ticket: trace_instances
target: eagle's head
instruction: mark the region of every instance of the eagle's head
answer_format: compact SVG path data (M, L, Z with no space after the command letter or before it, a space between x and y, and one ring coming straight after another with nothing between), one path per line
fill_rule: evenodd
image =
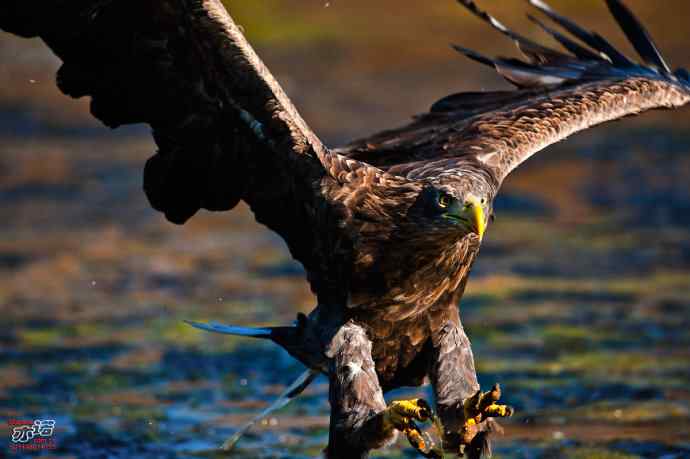
M492 188L489 183L476 177L454 176L439 179L425 184L415 203L409 210L407 217L421 224L418 228L421 232L425 232L452 239L460 239L470 234L475 234L480 242L493 214L492 205L493 197Z
M467 233L474 233L482 240L491 211L488 197L469 192L463 193L454 188L448 187L442 188L430 188L427 205L428 211L436 222L436 226L444 228L451 232Z
M363 304L373 299L379 301L384 293L389 295L408 313L437 302L445 294L456 292L463 284L492 214L493 185L479 175L454 175L431 180L400 181L395 185L378 188L376 193L360 194L363 198L352 211L359 224L355 245L354 274L351 285L352 303ZM358 196L347 195L353 203ZM371 294L373 285L380 289ZM358 296L360 291L365 293L365 299ZM415 305L411 309L404 305Z

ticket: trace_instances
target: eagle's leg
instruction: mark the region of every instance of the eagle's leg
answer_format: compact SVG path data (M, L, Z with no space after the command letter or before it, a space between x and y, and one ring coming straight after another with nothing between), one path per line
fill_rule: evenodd
M500 397L500 389L497 384L488 392L481 392L476 373L470 342L458 318L447 323L434 338L434 354L429 376L431 380L435 395L438 415L443 425L443 446L446 451L465 454L468 459L478 458L490 448L489 434L501 427L491 418L510 416L513 411L509 406L496 404Z
M379 382L371 352L372 345L363 328L351 322L341 327L332 340L326 353L330 359L329 374L330 379L329 394L331 413L329 443L326 455L328 459L366 458L370 450L382 447L394 441L398 430L411 434L411 427L414 420L425 421L431 414L428 405L422 400L398 401L387 406Z

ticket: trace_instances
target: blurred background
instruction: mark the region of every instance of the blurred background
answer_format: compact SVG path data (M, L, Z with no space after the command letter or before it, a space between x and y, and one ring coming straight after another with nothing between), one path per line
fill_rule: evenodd
M299 265L292 261L281 239L256 223L245 206L222 214L200 213L184 226L174 226L149 207L141 188L142 165L155 149L145 127L134 127L111 132L89 117L87 100L71 100L59 94L53 83L59 61L40 43L0 34L0 421L0 455L10 453L8 419L56 419L56 450L42 454L60 457L221 457L213 449L304 370L276 347L252 341L207 335L183 324L181 319L212 320L245 325L285 324L315 305ZM461 308L483 386L501 382L505 400L518 409L496 444L495 458L690 458L690 129L690 110L654 113L592 130L542 152L509 178L497 203L497 219L489 230ZM449 0L422 2L410 0L239 0L225 3L313 129L331 146L404 122L450 92L506 88L492 72L453 53L448 43L457 43L492 54L515 55L513 45ZM239 445L235 458L298 458L318 456L327 441L327 381L321 377L300 399L253 430ZM688 25L690 2L629 0L673 65L690 67ZM558 8L629 50L601 0L552 0ZM530 7L520 0L486 0L480 4L530 37L547 40L523 15ZM414 457L403 441L374 457ZM428 387L389 394L389 398L408 394L429 395Z

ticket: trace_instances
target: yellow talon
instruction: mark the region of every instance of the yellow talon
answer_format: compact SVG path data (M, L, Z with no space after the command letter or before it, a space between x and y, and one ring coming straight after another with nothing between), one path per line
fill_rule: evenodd
M485 413L486 417L508 417L512 415L512 408L506 405L499 405L494 403L486 408Z
M420 430L414 420L424 422L431 419L433 415L430 405L423 399L396 401L391 403L383 413L383 428L387 430L390 429L396 429L404 433L412 447L414 448L425 457L430 458L442 458L443 454L434 445L433 440Z
M427 402L422 399L395 401L391 403L384 413L383 421L386 428L395 428L402 431L410 427L411 420L418 420L423 422L429 419L431 415L431 409Z
M474 395L466 400L463 405L465 418L463 428L464 434L470 434L475 430L474 427L482 422L489 417L508 417L513 415L513 408L506 405L500 405L496 403L500 398L501 394L500 386L496 384L490 391L486 392L477 391Z

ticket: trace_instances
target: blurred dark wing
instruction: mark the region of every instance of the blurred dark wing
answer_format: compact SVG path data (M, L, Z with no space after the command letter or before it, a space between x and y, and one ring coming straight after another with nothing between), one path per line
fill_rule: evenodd
M512 31L480 9L470 0L459 0L470 11L513 40L528 59L490 58L458 46L457 50L474 60L492 67L518 89L511 91L476 93L462 93L449 96L434 104L429 113L419 116L412 124L355 142L338 151L351 158L367 162L391 173L417 179L476 168L489 172L499 183L514 169L536 152L577 132L601 123L657 108L670 108L685 105L690 99L690 83L684 70L671 73L648 34L628 9L617 0L607 0L610 10L643 59L644 64L637 64L626 57L599 35L588 31L556 13L540 0L530 2L574 37L570 37L533 19L568 51L563 52L540 45Z
M306 125L280 87L250 46L219 0L44 0L40 2L21 0L3 0L0 4L0 29L26 37L39 36L64 62L58 73L57 84L63 92L73 97L92 96L91 113L109 127L132 123L150 123L159 151L146 163L144 188L153 207L165 213L171 221L182 223L200 209L229 210L241 199L247 200L261 219L297 207L281 201L297 200L300 182L323 173L328 154L318 139Z

